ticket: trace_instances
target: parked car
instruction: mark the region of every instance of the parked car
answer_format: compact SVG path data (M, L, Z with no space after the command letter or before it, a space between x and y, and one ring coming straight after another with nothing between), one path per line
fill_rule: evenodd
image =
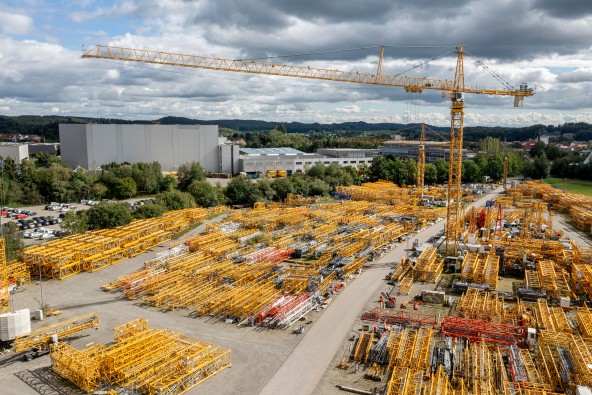
M28 217L28 215L23 213L18 213L20 214L16 214L15 218L19 219L23 219Z

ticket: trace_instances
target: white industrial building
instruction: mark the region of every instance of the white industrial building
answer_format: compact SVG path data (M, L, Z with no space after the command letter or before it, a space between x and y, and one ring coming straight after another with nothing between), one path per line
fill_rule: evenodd
M23 160L28 159L29 157L29 148L28 144L12 143L2 143L0 146L0 157L4 158L8 158L8 157L12 158L17 165L21 164Z
M356 168L361 164L371 165L374 154L377 154L377 150L335 149L322 150L322 155L320 150L316 153L307 153L291 148L281 147L279 148L240 148L240 170L250 175L267 174L270 172L285 171L287 175L299 172L306 172L307 169L318 163L328 165L336 163L342 166L351 166Z
M132 163L142 162L147 163L155 161L160 163L163 171L176 171L182 163L199 162L207 172L220 172L221 168L218 125L171 125L101 124L59 124L59 130L61 157L65 162L73 167L79 166L88 169L93 169L112 162L119 163L127 162ZM232 159L226 161L231 163L228 167L232 168Z
M240 154L239 150L240 146L224 137L220 137L218 146L219 150L219 167L218 172L221 173L236 175L240 172Z

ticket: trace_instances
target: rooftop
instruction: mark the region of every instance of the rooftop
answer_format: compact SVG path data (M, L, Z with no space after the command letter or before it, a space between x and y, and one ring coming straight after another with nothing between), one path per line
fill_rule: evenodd
M288 147L281 147L277 148L240 148L240 153L250 155L295 155L304 154L304 152Z

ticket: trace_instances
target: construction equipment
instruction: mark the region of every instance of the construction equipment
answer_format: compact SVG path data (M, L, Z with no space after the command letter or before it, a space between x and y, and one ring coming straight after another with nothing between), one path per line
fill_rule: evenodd
M246 60L237 60L190 55L108 46L96 46L83 54L82 58L91 58L115 60L224 71L336 81L365 84L403 87L408 93L421 93L425 90L437 90L447 92L451 102L451 120L448 187L447 198L446 250L449 255L457 255L463 207L461 200L462 193L461 182L464 121L464 93L510 96L514 96L514 107L522 107L524 97L533 96L535 92L523 82L517 90L505 83L507 90L486 89L474 87L466 87L464 81L464 48L461 44L455 50L457 57L454 81L382 73L382 63L384 56L384 46L380 46L381 50L376 73L348 72L304 66L298 66Z
M71 336L88 328L93 328L98 329L99 323L99 316L95 313L85 315L81 316L40 328L26 335L17 337L14 341L14 352L20 352L31 349L40 350L47 350L52 342Z

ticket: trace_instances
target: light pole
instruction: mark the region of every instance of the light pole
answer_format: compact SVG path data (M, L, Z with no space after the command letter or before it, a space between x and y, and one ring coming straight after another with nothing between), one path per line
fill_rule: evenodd
M39 262L39 273L40 291L40 295L41 309L43 315L44 313L44 307L43 288L42 278L41 267L41 262Z

